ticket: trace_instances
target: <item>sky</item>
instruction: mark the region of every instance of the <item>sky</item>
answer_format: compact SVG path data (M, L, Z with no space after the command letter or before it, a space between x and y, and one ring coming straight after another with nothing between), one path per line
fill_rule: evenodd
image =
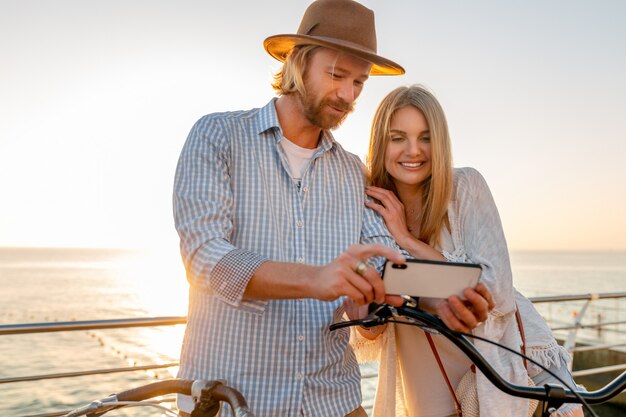
M173 224L171 201L174 173L180 150L193 123L206 113L262 107L274 95L269 82L280 64L264 52L261 41L272 34L295 33L309 0L228 1L95 0L0 0L0 246L113 247L154 247L169 253L177 251L178 240ZM334 134L343 147L363 158L367 149L370 124L377 103L396 86L418 83L425 85L441 100L451 130L455 166L472 166L481 172L491 187L511 250L626 250L626 123L626 3L620 0L434 1L396 0L363 0L376 14L379 54L403 65L408 73L400 77L370 77L353 113Z

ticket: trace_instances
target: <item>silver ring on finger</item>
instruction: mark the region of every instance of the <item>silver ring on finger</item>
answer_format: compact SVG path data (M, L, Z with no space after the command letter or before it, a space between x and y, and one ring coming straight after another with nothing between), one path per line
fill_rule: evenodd
M359 275L362 276L364 275L366 268L367 270L367 265L365 262L361 261L359 261L355 267L354 271Z

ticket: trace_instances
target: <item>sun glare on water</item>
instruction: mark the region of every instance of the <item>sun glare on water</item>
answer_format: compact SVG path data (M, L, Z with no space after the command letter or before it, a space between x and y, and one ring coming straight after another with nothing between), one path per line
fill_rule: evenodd
M115 268L120 270L116 276L132 295L131 308L135 312L132 316L141 317L152 317L183 316L187 315L188 295L188 286L185 276L185 272L176 248L172 250L148 250L134 251L118 260L119 264ZM129 352L130 357L137 358L150 363L169 363L178 359L182 343L185 326L181 325L173 326L159 326L134 329L137 339L142 343L134 348L127 345L127 349L137 349L137 352ZM172 376L176 374L177 368L166 369Z
M134 293L138 299L137 310L145 310L145 315L154 316L186 315L188 302L188 284L185 277L185 271L177 251L167 250L157 250L151 249L138 252L129 258L126 269L133 278L127 284L131 286Z

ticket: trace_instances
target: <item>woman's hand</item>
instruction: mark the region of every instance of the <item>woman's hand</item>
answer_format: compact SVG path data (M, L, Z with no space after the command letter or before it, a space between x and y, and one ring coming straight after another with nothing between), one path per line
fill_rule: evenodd
M406 214L404 205L393 192L382 188L371 186L367 186L366 191L367 195L381 202L379 203L366 201L365 205L374 210L382 216L389 231L396 242L400 247L410 253L413 257L425 259L440 260L445 260L443 255L426 243L413 236L407 225Z
M481 323L487 320L489 311L495 307L495 303L492 294L484 284L480 283L475 288L466 288L463 293L466 299L461 300L458 296L454 295L446 299L440 299L435 303L434 308L436 313L450 329L463 332L469 332Z
M388 229L398 244L402 247L407 238L413 238L408 228L406 220L406 215L404 206L393 192L379 187L371 186L367 186L365 190L367 195L379 201L381 203L366 201L365 205L379 213L383 218Z

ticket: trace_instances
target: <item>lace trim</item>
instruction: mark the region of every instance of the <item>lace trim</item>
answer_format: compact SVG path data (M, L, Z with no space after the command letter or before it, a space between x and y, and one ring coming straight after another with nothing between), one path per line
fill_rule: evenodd
M355 327L350 327L350 344L354 352L359 363L370 363L379 361L383 339L387 336L385 331L380 336L373 340L368 339L360 335Z
M469 263L470 261L466 254L465 253L464 247L460 246L455 248L455 250L451 253L447 251L442 251L442 254L447 260L452 262Z
M553 341L547 345L541 346L527 346L527 354L529 358L541 364L546 367L560 369L563 363L567 363L571 358L570 354L564 348ZM542 371L540 368L532 363L529 363L529 374L535 375Z
M557 417L573 417L575 411L576 411L582 407L582 406L583 405L579 404L568 403L561 406L554 415ZM578 386L578 390L583 389L585 388L579 385Z
M499 319L507 315L512 313L504 313L494 308L494 309L488 312L488 320L489 318L494 319Z

